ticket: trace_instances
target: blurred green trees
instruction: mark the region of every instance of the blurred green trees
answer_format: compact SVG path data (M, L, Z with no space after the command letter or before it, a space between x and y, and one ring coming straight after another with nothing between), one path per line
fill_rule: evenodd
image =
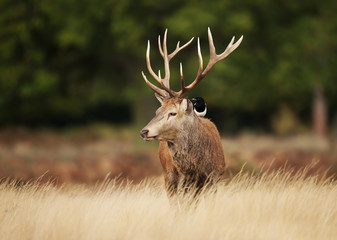
M211 27L218 52L223 51L234 34L237 38L244 34L243 43L229 58L218 63L206 79L195 90L191 91L190 96L203 95L210 106L224 114L230 126L255 120L268 128L275 117L285 106L296 114L303 121L309 121L314 86L320 85L325 92L330 112L336 111L337 101L336 67L337 63L337 21L335 17L337 1L327 0L323 2L305 1L298 2L289 0L277 1L250 0L243 3L236 1L203 1L189 0L184 2L176 0L163 1L153 0L71 0L45 1L29 0L0 0L0 121L1 125L16 124L55 124L76 121L89 121L98 118L113 121L132 121L150 112L153 97L152 92L143 82L139 71L146 70L145 55L147 38L151 40L151 59L155 69L162 68L162 61L157 49L157 36L168 28L169 49L173 49L177 41L186 41L193 36L200 36L205 63L208 59L207 26ZM185 81L193 81L197 70L196 42L173 60L171 66L173 88L179 88L178 65L183 61Z

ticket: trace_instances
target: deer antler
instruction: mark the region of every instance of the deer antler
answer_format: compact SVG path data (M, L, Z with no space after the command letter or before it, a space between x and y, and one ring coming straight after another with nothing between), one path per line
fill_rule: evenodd
M163 48L162 48L159 34L158 41L159 50L164 60L165 75L163 79L162 79L160 75L160 70L157 76L156 74L155 74L151 66L150 59L150 43L148 40L148 44L146 54L146 61L148 70L152 77L160 84L163 89L161 89L154 85L150 82L147 79L144 73L142 71L142 75L145 81L155 92L164 97L169 97L169 95L175 96L176 92L172 91L169 87L170 73L169 63L172 58L181 50L188 46L193 40L195 38L193 38L188 42L182 46L180 48L180 42L178 42L176 48L172 53L168 55L167 48L167 28L164 35L163 46Z
M235 43L233 44L235 37L233 37L229 44L224 52L218 55L216 53L212 35L212 34L209 27L208 30L209 47L210 51L210 58L208 63L205 69L203 71L203 61L200 48L200 41L198 37L198 49L199 67L197 75L195 79L192 83L185 87L183 82L182 63L180 66L180 71L182 84L182 88L180 92L178 93L178 97L181 97L196 86L208 73L213 67L216 63L225 58L239 46L243 38L243 36L241 36L239 40Z
M151 68L149 53L150 55L150 44L148 41L148 45L146 55L147 68L153 78L160 84L163 89L161 89L148 81L144 73L142 72L143 77L145 81L155 92L164 97L169 97L171 96L179 98L195 87L208 73L212 69L215 64L225 58L239 46L242 41L243 35L235 44L234 41L235 37L233 37L229 44L224 52L218 55L216 53L212 35L209 27L208 30L208 34L210 54L210 58L208 63L205 69L203 69L203 61L200 46L200 41L198 37L198 51L199 67L197 75L195 79L192 83L187 86L185 86L184 82L182 65L180 62L181 91L177 92L171 90L169 84L170 75L169 62L178 52L187 46L192 42L194 38L181 47L179 47L179 41L176 48L172 53L168 55L166 43L167 43L167 28L164 35L163 49L161 45L160 36L159 35L158 40L159 50L164 60L165 73L165 77L162 79L159 72L157 76Z

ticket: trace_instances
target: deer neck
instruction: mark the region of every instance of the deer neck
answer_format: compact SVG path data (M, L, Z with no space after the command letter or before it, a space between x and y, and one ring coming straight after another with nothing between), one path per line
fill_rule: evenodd
M184 124L177 135L175 139L169 142L168 143L169 150L173 161L178 167L183 168L187 166L192 167L197 167L195 166L191 166L191 164L195 165L198 161L195 160L203 159L202 153L203 155L203 148L208 146L204 145L205 136L205 132L203 126L198 118L194 118L194 120Z

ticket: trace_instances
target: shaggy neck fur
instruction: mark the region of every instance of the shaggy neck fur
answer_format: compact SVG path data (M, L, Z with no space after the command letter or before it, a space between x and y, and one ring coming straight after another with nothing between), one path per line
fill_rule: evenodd
M192 121L186 122L183 124L176 137L173 141L168 144L170 153L172 157L174 163L180 172L188 175L193 174L197 172L201 172L208 175L211 168L206 163L210 161L203 161L212 157L210 151L212 151L212 145L211 138L207 135L203 125L198 117L194 117Z

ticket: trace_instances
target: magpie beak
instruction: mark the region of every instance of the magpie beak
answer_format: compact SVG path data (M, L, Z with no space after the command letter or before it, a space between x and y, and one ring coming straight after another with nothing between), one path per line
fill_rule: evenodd
M206 103L205 103L203 98L199 97L194 98L190 99L194 102L193 106L194 108L194 112L195 112L197 116L202 117L204 117L206 115L207 109Z

